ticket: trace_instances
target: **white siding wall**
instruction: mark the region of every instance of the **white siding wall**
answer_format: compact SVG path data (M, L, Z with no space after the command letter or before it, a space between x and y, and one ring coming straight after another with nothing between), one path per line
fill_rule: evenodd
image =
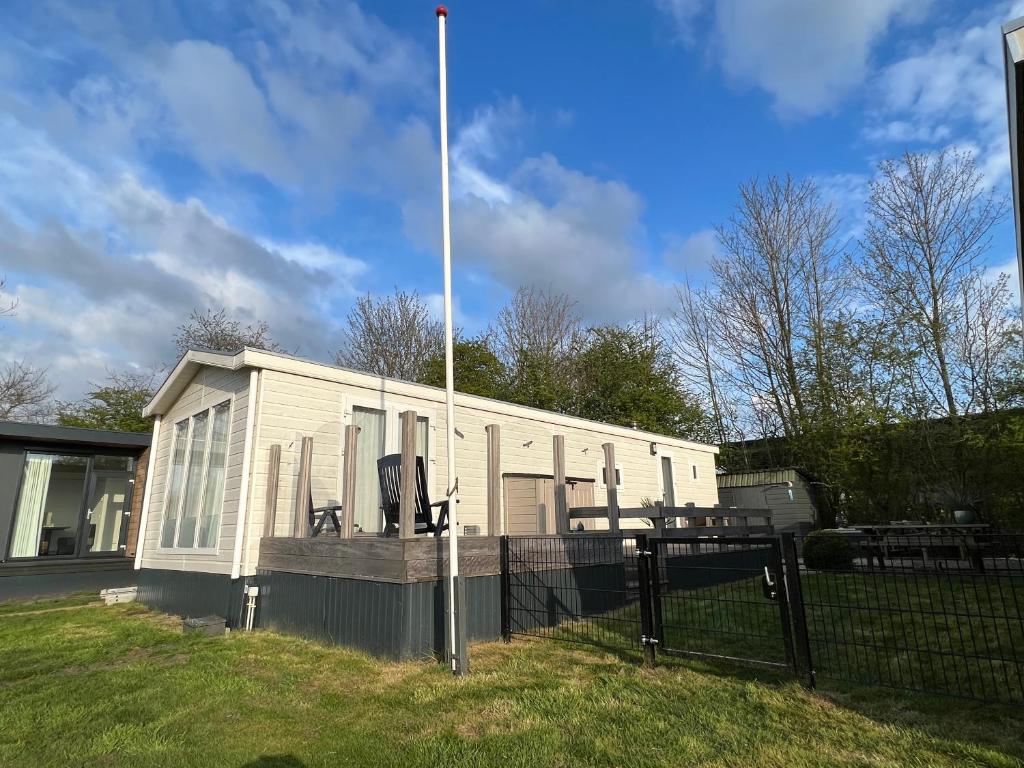
M217 368L203 367L163 417L156 451L150 507L144 538L142 568L199 571L230 574L231 570L241 477L241 470L247 406L249 370L229 371ZM178 554L159 551L159 533L162 525L171 447L175 423L228 399L232 400L231 421L223 507L217 548L208 554Z
M295 505L295 483L302 435L312 435L314 444L312 487L315 506L338 503L341 497L342 437L353 403L391 409L389 419L409 407L431 417L430 480L432 501L441 499L447 486L444 392L424 389L422 396L383 394L374 388L266 369L261 372L261 391L254 442L253 479L249 502L250 509L242 574L255 573L264 519L270 445L281 444L281 466L275 534L290 535ZM478 525L486 534L486 424L501 424L502 473L553 474L552 435L565 435L567 475L599 480L603 459L602 443L613 441L624 478L619 500L621 506L639 506L642 498L662 499L660 456L650 455L650 437L604 432L600 425L565 426L546 422L543 412L516 407L513 414L492 412L487 402L463 397L464 404L456 405L457 455L460 478L459 524ZM677 505L693 502L699 506L712 506L718 501L713 452L688 446L684 441L658 437L660 451L672 454ZM595 503L604 504L604 490L597 488ZM698 464L698 480L692 480L691 462ZM398 423L389 423L388 432L398 431Z

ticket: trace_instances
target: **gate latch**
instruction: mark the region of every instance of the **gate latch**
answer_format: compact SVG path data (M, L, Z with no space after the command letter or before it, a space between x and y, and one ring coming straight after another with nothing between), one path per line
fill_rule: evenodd
M649 645L653 646L657 646L659 642L657 638L650 636L645 635L641 635L641 644L645 646Z
M777 582L773 580L770 572L767 566L765 566L762 584L763 593L765 598L773 601L778 599L778 595Z

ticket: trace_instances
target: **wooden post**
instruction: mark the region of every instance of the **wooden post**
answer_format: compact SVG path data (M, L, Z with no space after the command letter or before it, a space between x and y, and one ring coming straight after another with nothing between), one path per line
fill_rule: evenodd
M263 537L273 537L275 533L279 480L281 447L278 443L270 446L267 481L265 511Z
M344 440L343 475L341 525L340 538L352 538L354 530L354 520L356 489L356 465L358 438L361 428L354 425L349 425L345 427Z
M417 466L416 459L417 427L417 412L410 410L400 413L401 425L401 463L399 521L399 538L404 539L414 538L415 533L415 522Z
M619 508L618 504L615 459L615 449L613 443L604 443L603 447L605 462L607 501L609 525L610 531L617 533L621 531L619 520Z
M564 435L553 435L554 496L555 510L555 533L564 534L569 532L569 521L566 483Z
M488 521L487 534L491 536L503 535L501 500L501 461L500 438L500 426L496 424L490 424L485 427L487 438L487 517Z
M298 475L296 487L293 526L293 538L306 538L309 533L309 504L311 489L311 478L313 437L302 437Z
M663 534L667 526L667 522L664 516L664 501L657 501L655 504L655 510L660 516L654 519L654 528L659 534Z

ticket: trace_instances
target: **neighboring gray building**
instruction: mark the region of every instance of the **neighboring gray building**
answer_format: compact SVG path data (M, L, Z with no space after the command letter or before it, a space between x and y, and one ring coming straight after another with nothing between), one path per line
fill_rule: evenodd
M777 468L771 469L720 473L717 478L720 505L726 507L766 507L772 509L773 523L777 531L803 529L807 530L818 526L818 507L814 478L804 471L797 468Z
M136 580L133 564L151 435L13 422L0 422L0 601L134 584Z

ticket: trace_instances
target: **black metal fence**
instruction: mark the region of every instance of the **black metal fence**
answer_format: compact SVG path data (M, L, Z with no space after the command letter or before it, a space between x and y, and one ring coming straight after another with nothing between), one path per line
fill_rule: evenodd
M641 650L652 663L658 653L743 663L792 672L813 686L816 677L1009 703L1024 703L1024 535L861 537L853 540L854 560L840 569L808 569L800 556L803 544L791 535L768 537L665 538L642 535L579 534L564 536L510 537L503 538L503 629L506 635L534 635L635 653Z
M817 676L847 681L1000 702L1024 703L1024 536L987 534L956 536L873 536L854 539L854 563L840 569L810 570L801 562L798 574L803 594L809 642Z
M611 649L636 650L641 646L640 588L635 537L618 535L504 537L502 542L503 578L503 633L545 637L600 646Z

